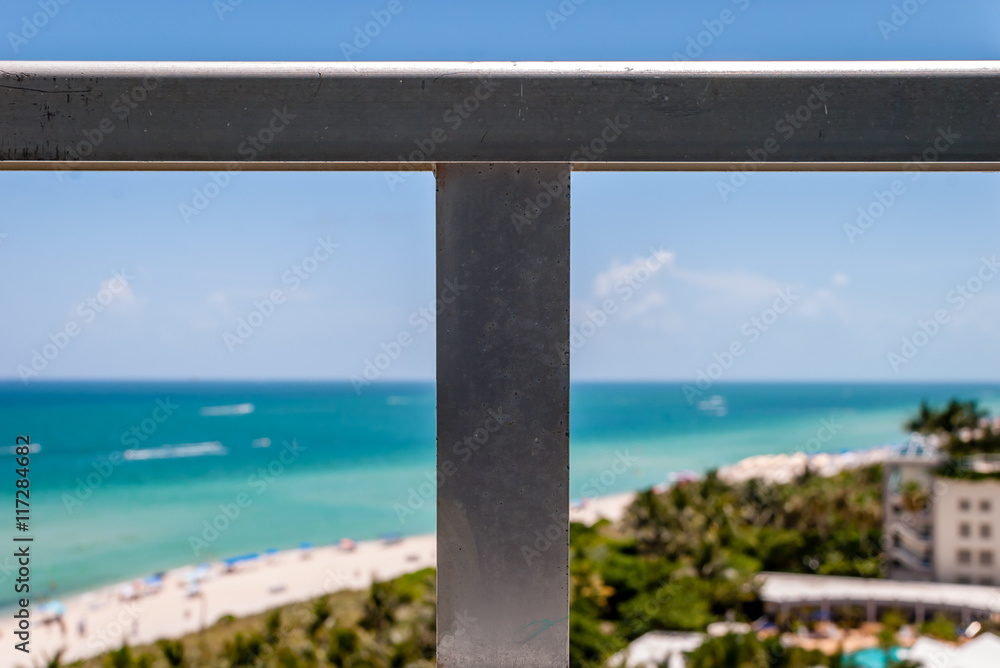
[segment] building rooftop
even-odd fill
[[[658,668],[665,665],[669,668],[681,668],[685,667],[684,653],[693,651],[699,647],[705,638],[703,634],[695,633],[652,631],[645,634],[629,644],[627,648],[615,654],[608,660],[607,665],[613,668]]]
[[[926,436],[914,433],[906,443],[900,446],[892,460],[897,461],[938,463],[944,459],[944,455],[940,452],[941,440],[937,435],[930,435]]]
[[[941,668],[995,668],[998,664],[998,657],[1000,657],[1000,637],[986,632],[960,647],[958,647],[928,638],[921,638],[908,650],[903,650],[900,654],[900,658],[911,660],[928,667]]]
[[[776,573],[762,573],[761,597],[765,602],[778,603],[790,603],[836,601],[846,601],[864,604],[870,600],[886,604],[899,603],[911,605],[924,604],[929,607],[950,607],[996,613],[1000,613],[1000,588],[996,587],[929,582],[916,582],[832,576]]]

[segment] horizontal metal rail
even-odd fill
[[[438,162],[569,162],[576,170],[884,170],[888,169],[993,170],[1000,168],[1000,61],[973,62],[599,63],[264,63],[0,62],[0,169],[84,169],[429,170]]]

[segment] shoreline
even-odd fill
[[[229,567],[223,562],[212,562],[206,567],[186,566],[166,571],[156,589],[143,584],[143,579],[115,583],[63,599],[62,625],[44,613],[44,605],[32,604],[31,655],[13,650],[14,620],[6,615],[0,630],[4,642],[0,654],[0,665],[32,665],[39,657],[47,659],[64,646],[63,661],[74,661],[116,649],[126,642],[131,646],[148,644],[164,638],[175,638],[207,628],[226,615],[242,617],[345,589],[366,589],[373,581],[388,579],[436,565],[436,536],[427,534],[405,538],[392,544],[375,541],[359,542],[351,552],[328,546],[264,553]],[[84,625],[84,634],[79,633],[81,619]]]
[[[65,609],[60,621],[45,622],[44,604],[32,603],[31,655],[13,650],[14,620],[6,615],[0,627],[0,637],[4,640],[0,655],[3,665],[28,665],[40,658],[49,658],[64,645],[63,661],[81,660],[119,647],[125,642],[134,646],[193,633],[227,615],[242,617],[337,591],[367,589],[373,581],[389,579],[436,565],[436,535],[427,534],[402,537],[398,542],[361,541],[350,552],[333,545],[264,553],[227,567],[226,562],[213,562],[205,566],[188,565],[166,571],[158,587],[145,586],[143,579],[120,582],[62,598]],[[879,447],[838,453],[756,455],[718,469],[720,478],[731,484],[754,478],[778,483],[788,482],[808,468],[826,477],[842,470],[879,463],[893,452],[894,446]],[[602,518],[619,522],[638,490],[587,499],[569,509],[569,520],[591,525]],[[664,484],[653,488],[662,492]]]
[[[148,644],[164,638],[177,638],[210,626],[226,615],[242,617],[338,591],[367,589],[374,581],[390,579],[436,565],[436,537],[433,533],[404,537],[390,544],[380,540],[359,541],[350,552],[333,545],[263,553],[227,568],[226,562],[211,562],[206,569],[193,564],[165,571],[158,587],[145,586],[142,578],[106,585],[60,599],[65,608],[60,623],[44,613],[45,604],[31,603],[31,653],[26,655],[13,649],[14,619],[6,614],[0,628],[0,665],[31,665],[40,658],[47,659],[64,646],[63,661],[84,659],[120,647],[125,641],[131,646]],[[603,517],[616,522],[635,496],[635,491],[589,499],[581,508],[569,508],[570,521],[592,523]],[[191,596],[192,582],[196,573],[201,573],[197,586],[198,595]],[[84,622],[84,634],[80,633],[80,621]]]

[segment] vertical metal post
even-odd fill
[[[569,263],[569,165],[550,163],[468,163],[437,166],[437,287],[442,300],[458,295],[442,311],[437,320],[438,620],[438,665],[464,668],[518,666],[568,667]]]

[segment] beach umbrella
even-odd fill
[[[54,600],[40,606],[42,614],[50,614],[57,617],[60,617],[64,615],[66,611],[65,605],[60,601]]]
[[[223,560],[223,564],[228,568],[232,568],[237,564],[241,562],[252,561],[260,557],[259,553],[251,553],[242,555],[229,558]]]

